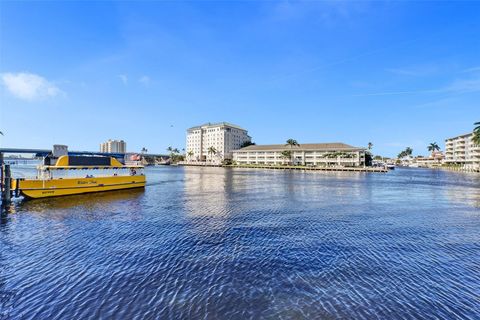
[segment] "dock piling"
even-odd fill
[[[11,201],[11,195],[12,197],[11,188],[11,176],[10,165],[4,164],[3,159],[3,153],[0,153],[1,176],[1,182],[0,186],[1,192],[1,198],[2,206],[9,204]]]

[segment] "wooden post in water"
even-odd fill
[[[1,176],[1,197],[2,205],[6,205],[10,203],[11,201],[11,176],[10,165],[8,165],[4,164],[3,159],[3,153],[0,153]]]
[[[3,202],[8,205],[11,201],[11,180],[12,180],[11,176],[10,165],[6,165],[5,163],[4,168],[5,166],[4,173],[4,193],[2,201]]]

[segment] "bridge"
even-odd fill
[[[10,165],[4,163],[4,154],[33,154],[35,158],[41,157],[54,156],[54,150],[48,149],[17,148],[0,148],[0,192],[1,206],[2,208],[11,202],[12,192],[11,188],[12,184],[12,180],[10,168]],[[159,154],[135,153],[128,152],[126,153],[111,153],[88,151],[68,151],[68,146],[59,145],[55,145],[54,148],[60,147],[62,152],[72,156],[80,156],[84,155],[89,156],[107,156],[116,158],[123,161],[130,155],[135,155],[137,154],[141,156],[143,161],[147,163],[156,163],[155,158],[169,159],[169,155]]]
[[[161,157],[162,158],[170,158],[170,155],[160,154],[127,152],[128,153],[110,153],[90,151],[68,151],[68,155],[77,156],[84,155],[95,156],[108,156],[117,158],[124,159],[126,155],[130,155],[137,154],[143,157],[157,158]],[[40,149],[18,148],[0,148],[0,154],[10,153],[17,154],[34,154],[35,157],[45,157],[52,154],[53,151],[50,149]]]

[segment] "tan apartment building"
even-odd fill
[[[100,152],[111,153],[126,153],[126,142],[122,140],[112,140],[110,139],[105,142],[100,144]]]
[[[285,164],[330,167],[336,166],[351,167],[355,167],[364,166],[366,148],[355,147],[342,143],[309,143],[291,147],[283,144],[271,145],[254,145],[233,151],[233,161],[237,164],[287,165]],[[291,151],[291,158],[285,157],[283,151]]]
[[[434,152],[429,156],[427,157],[417,157],[413,159],[413,163],[417,165],[419,167],[431,168],[443,166],[442,165],[445,157],[443,153],[444,152],[438,151]]]
[[[469,133],[462,135],[447,139],[446,138],[445,157],[444,163],[452,165],[458,165],[463,168],[467,170],[480,170],[480,146],[473,144],[473,133]]]
[[[199,162],[220,163],[226,159],[232,159],[232,150],[240,149],[243,144],[251,141],[251,137],[248,135],[248,131],[236,125],[225,122],[219,123],[209,123],[187,129],[186,140],[186,158],[187,162]]]

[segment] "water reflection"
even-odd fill
[[[140,201],[144,193],[142,187],[137,189],[123,190],[77,195],[39,199],[23,199],[14,203],[14,211],[19,213],[22,212],[28,212],[35,213],[49,219],[61,219],[65,217],[71,216],[72,212],[77,213],[75,216],[88,220],[96,219],[107,213],[110,215],[128,212],[136,212],[141,209]]]
[[[462,188],[456,187],[452,186],[452,187],[445,189],[445,194],[448,199],[451,203],[455,203],[463,205],[472,206],[470,207],[480,208],[480,187]],[[479,210],[476,214],[480,214]]]
[[[229,202],[230,193],[232,190],[232,174],[227,170],[219,168],[206,168],[188,167],[184,169],[184,208],[185,214],[190,220],[191,226],[198,235],[208,235],[212,233],[220,232],[225,229],[228,217],[232,210],[231,204]]]

